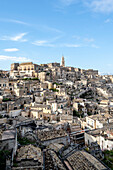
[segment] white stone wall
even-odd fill
[[[100,146],[101,150],[112,150],[113,148],[113,141],[112,140],[108,140],[101,136],[97,136],[95,137],[87,133],[85,133],[85,144],[87,145],[93,143],[91,142],[96,142],[97,140],[97,142]]]
[[[87,145],[93,143],[91,142],[96,142],[98,140],[96,138],[91,135],[90,135],[87,133],[85,133],[85,144]]]
[[[97,120],[96,121],[96,128],[103,128],[103,124]]]
[[[12,117],[16,117],[20,115],[21,111],[21,109],[19,110],[12,110],[9,112],[9,116]]]
[[[112,150],[113,148],[113,141],[109,140],[105,140],[104,137],[100,136],[100,138],[99,143],[100,141],[99,145],[100,143],[100,148],[103,150]]]
[[[86,117],[86,121],[87,127],[88,125],[91,129],[95,129],[95,121],[89,117]]]

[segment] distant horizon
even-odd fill
[[[99,72],[99,70],[98,69],[88,68],[87,69],[73,66],[69,65],[64,66],[67,67],[71,67],[78,68],[84,70],[88,70],[93,69],[94,70],[98,70],[98,74],[101,75],[113,75],[113,73],[109,73]],[[41,63],[36,63],[32,61],[27,61],[29,62],[12,62],[11,64],[16,63],[20,63],[18,64],[24,63],[28,63],[33,62],[31,63],[39,65],[43,64],[56,63],[60,63],[61,65],[61,62],[55,62],[57,61],[53,62]],[[9,70],[5,69],[0,69],[0,70],[5,71],[10,71],[10,68]],[[65,57],[64,58],[65,60]],[[12,65],[10,65],[10,66],[11,66]]]

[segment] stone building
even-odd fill
[[[0,89],[4,89],[9,88],[9,79],[7,78],[0,78]]]
[[[92,142],[97,142],[100,147],[102,151],[105,150],[112,150],[113,148],[113,135],[112,130],[113,130],[112,128],[104,130],[106,129],[102,128],[101,129],[97,129],[92,131],[85,132],[85,144],[87,145],[91,145]]]
[[[40,68],[40,66],[36,64],[34,64],[31,62],[26,62],[28,63],[24,63],[18,64],[20,63],[15,63],[11,64],[10,78],[11,76],[12,78],[18,76],[22,77],[25,76],[33,77],[37,77],[37,72]]]
[[[5,149],[8,150],[12,150],[13,148],[13,154],[15,154],[17,149],[17,131],[13,129],[9,130],[2,131],[1,129],[0,134],[0,150],[4,149],[5,151]]]

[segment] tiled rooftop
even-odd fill
[[[66,170],[66,169],[63,164],[54,151],[50,150],[48,151],[46,151],[45,158],[45,170],[58,170],[56,169],[61,170]]]
[[[105,169],[107,170],[107,168],[96,159],[96,158],[84,151],[78,151],[74,152],[71,156],[70,155],[67,159],[72,167],[73,167],[74,170],[105,170]]]
[[[37,133],[38,137],[38,139],[40,139],[42,141],[48,140],[60,137],[63,137],[67,135],[65,131],[61,130],[56,130],[52,131],[38,131],[38,135]]]
[[[17,161],[20,161],[25,159],[29,159],[38,160],[40,163],[41,161],[41,152],[40,148],[36,147],[32,145],[28,145],[24,146],[17,150]]]

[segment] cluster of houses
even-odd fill
[[[79,169],[83,167],[86,169],[110,169],[104,163],[99,160],[100,157],[95,156],[98,149],[98,155],[101,155],[101,160],[104,159],[103,152],[105,150],[111,151],[113,148],[113,76],[102,76],[98,74],[98,71],[93,69],[85,70],[78,68],[70,67],[66,67],[64,57],[62,57],[61,63],[56,63],[42,64],[38,65],[31,62],[23,63],[15,63],[11,64],[11,71],[0,71],[0,152],[9,151],[8,157],[5,153],[6,162],[0,165],[10,169],[30,169]],[[89,152],[89,148],[99,146],[93,152]]]

